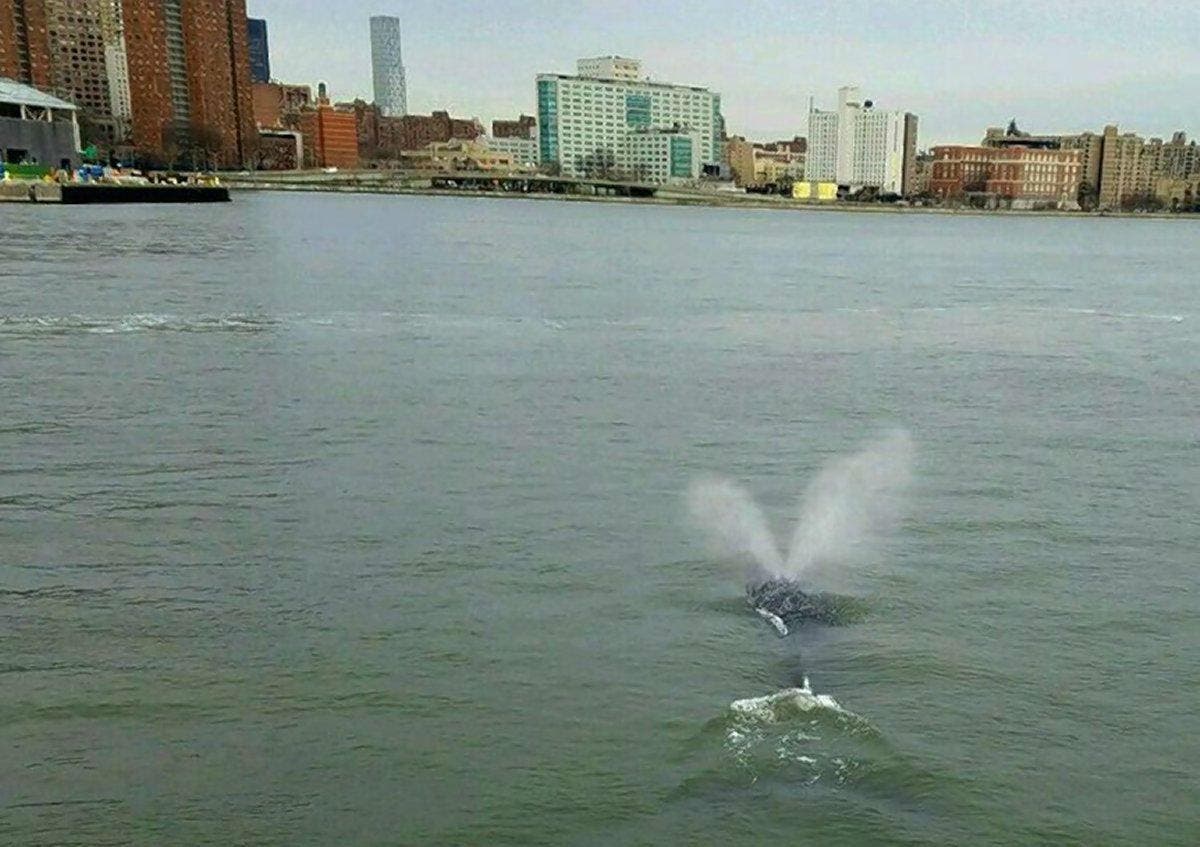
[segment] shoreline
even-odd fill
[[[1053,218],[1073,220],[1106,219],[1199,220],[1199,213],[1145,212],[1092,212],[1053,210],[1031,210],[950,208],[838,202],[830,203],[807,203],[784,198],[766,199],[761,195],[692,195],[666,190],[666,196],[644,197],[623,197],[571,194],[438,189],[420,186],[355,184],[290,180],[245,180],[229,174],[222,181],[234,194],[255,191],[408,196],[424,196],[504,200],[523,200],[599,203],[626,205],[704,207],[708,208],[858,214],[907,214],[1028,218]]]

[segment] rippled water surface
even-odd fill
[[[1200,227],[1195,222],[809,214],[466,199],[241,195],[227,208],[0,208],[0,844],[534,844],[931,843],[1195,844],[1200,838],[1200,630],[1197,579],[1200,562]],[[822,465],[892,426],[907,427],[917,447],[916,479],[903,528],[874,559],[819,586],[858,598],[868,612],[850,627],[804,627],[785,640],[745,608],[737,573],[711,560],[683,514],[688,482],[711,471],[739,479],[759,497],[778,533],[788,533],[803,486]]]

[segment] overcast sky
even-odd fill
[[[986,127],[1002,125],[1015,116],[1024,130],[1061,132],[1100,129],[1108,122],[1145,135],[1167,135],[1176,129],[1200,132],[1200,4],[1171,0],[1003,0],[838,0],[834,2],[771,0],[617,0],[448,2],[441,0],[247,0],[251,16],[268,18],[273,76],[286,82],[329,82],[333,99],[372,98],[368,17],[377,13],[401,18],[410,111],[427,113],[436,107],[485,121],[534,111],[534,75],[540,72],[573,73],[575,58],[614,53],[642,58],[644,69],[658,80],[709,87],[721,94],[729,131],[759,140],[805,134],[808,97],[815,94],[818,107],[832,108],[838,85],[854,83],[881,108],[911,110],[921,117],[920,143],[977,142]]]

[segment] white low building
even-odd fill
[[[702,139],[698,133],[669,129],[660,130],[648,129],[632,132],[628,138],[629,174],[635,181],[659,184],[696,180],[700,178],[702,167],[701,157]]]
[[[536,138],[506,137],[487,137],[482,140],[490,150],[511,155],[518,166],[536,168],[539,163],[538,142]]]

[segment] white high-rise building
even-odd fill
[[[632,79],[615,78],[606,66],[597,70],[592,63],[603,60],[581,60],[579,76],[544,74],[537,76],[539,155],[542,164],[555,164],[567,176],[615,175],[634,180],[652,182],[686,181],[698,178],[704,165],[720,162],[723,131],[720,95],[703,88],[651,82],[640,78],[640,65],[634,60],[623,60]]]
[[[900,111],[878,111],[871,101],[860,101],[857,87],[848,86],[839,89],[837,111],[810,110],[806,178],[812,181],[830,181],[853,187],[872,187],[886,193],[905,194],[911,191],[914,174],[917,126],[917,116]]]
[[[834,112],[823,112],[810,110],[809,118],[805,175],[807,180],[817,182],[837,182],[838,143],[838,114]]]
[[[385,117],[397,117],[407,115],[406,75],[402,59],[401,31],[399,18],[387,16],[375,16],[370,18],[373,80],[375,103]]]

